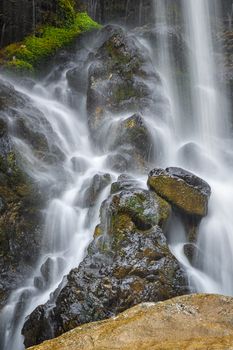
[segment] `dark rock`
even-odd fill
[[[128,35],[120,28],[115,26],[106,26],[99,34],[99,38],[104,37],[103,44],[99,47],[95,56],[96,61],[89,67],[88,98],[87,104],[89,115],[89,123],[91,127],[96,128],[104,111],[115,112],[119,112],[128,111],[137,112],[147,107],[146,102],[151,104],[153,97],[153,93],[143,79],[154,80],[156,85],[160,82],[160,78],[154,70],[148,54],[145,49],[139,43],[136,38]],[[147,72],[148,66],[150,67],[151,76]]]
[[[162,197],[167,200],[178,209],[187,214],[202,217],[207,215],[208,205],[208,201],[211,193],[211,189],[209,185],[203,180],[195,175],[183,169],[179,168],[171,168],[164,169],[155,169],[150,172],[148,180],[148,186]]]
[[[197,250],[197,246],[193,243],[186,243],[184,246],[184,253],[188,259],[190,263],[192,263],[194,258],[196,255]]]
[[[44,279],[40,276],[36,276],[34,279],[34,285],[37,289],[42,290],[46,287],[45,286]]]
[[[89,208],[94,206],[95,205],[97,200],[101,193],[111,182],[111,178],[110,174],[104,174],[98,173],[100,174],[95,174],[92,179],[88,180],[84,183],[82,192],[80,193],[79,194],[79,198],[77,198],[76,204],[81,206],[85,208]]]
[[[95,56],[95,60],[90,65],[88,76],[87,103],[88,117],[88,122],[91,136],[95,144],[105,152],[110,151],[115,153],[109,157],[108,164],[112,165],[114,169],[120,169],[120,171],[133,170],[136,168],[142,169],[146,167],[150,157],[151,146],[152,142],[148,128],[142,115],[148,112],[159,118],[163,116],[162,109],[167,107],[167,101],[164,96],[161,80],[157,72],[155,71],[148,52],[133,36],[129,36],[127,33],[117,26],[107,26],[99,32],[97,40],[98,44]],[[114,157],[119,157],[119,153],[121,156],[119,167],[114,161]],[[127,113],[131,113],[131,117],[123,117]]]
[[[49,282],[50,278],[51,280],[51,276],[53,269],[54,265],[54,261],[50,258],[49,257],[41,267],[40,272],[41,270],[41,274],[43,278],[46,282]]]
[[[126,181],[126,188],[112,195],[103,204],[101,210],[101,222],[96,229],[94,241],[89,246],[87,255],[83,262],[67,276],[67,280],[59,290],[50,300],[47,304],[40,306],[30,315],[23,328],[23,334],[25,338],[25,345],[30,346],[63,333],[81,324],[110,317],[136,304],[146,301],[157,301],[167,299],[173,296],[188,293],[187,284],[184,273],[177,261],[169,250],[165,237],[160,227],[164,227],[170,215],[170,207],[167,203],[152,192],[138,188],[130,191],[125,175],[120,177],[122,181],[118,188],[123,188],[123,181]]]
[[[118,123],[117,127],[115,133],[114,131],[115,136],[110,144],[110,150],[121,149],[123,144],[124,152],[121,152],[127,160],[127,168],[124,170],[128,170],[131,168],[138,168],[140,166],[141,169],[147,168],[146,167],[147,162],[152,155],[150,152],[152,148],[152,142],[150,134],[141,114],[136,114]]]
[[[87,85],[86,78],[86,74],[85,69],[86,71],[85,63],[81,62],[79,66],[75,66],[77,67],[71,69],[66,73],[66,77],[69,85],[76,93],[86,93]]]
[[[109,154],[106,161],[106,166],[114,171],[119,172],[126,172],[129,167],[129,159],[126,158],[129,158],[121,154]]]

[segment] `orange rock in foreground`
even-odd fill
[[[84,325],[64,334],[58,338],[43,343],[37,346],[31,347],[30,350],[233,350],[233,298],[216,295],[195,294],[191,295],[178,297],[162,302],[141,304],[128,310],[116,317],[108,320]]]

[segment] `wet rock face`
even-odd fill
[[[43,128],[49,130],[49,126],[46,122],[42,114],[32,105],[31,101],[22,94],[18,92],[9,84],[0,79],[0,112],[1,116],[0,123],[0,269],[1,273],[0,296],[0,307],[3,305],[11,290],[15,289],[22,281],[32,268],[38,256],[41,246],[42,229],[41,224],[42,220],[41,213],[41,209],[45,206],[46,197],[41,191],[40,187],[26,171],[27,165],[12,137],[17,137],[17,141],[21,142],[30,147],[35,156],[46,162],[56,161],[59,156],[50,144],[42,132]],[[51,132],[51,145],[53,142],[53,135]]]
[[[167,299],[177,295],[188,293],[187,283],[184,273],[177,261],[169,250],[166,240],[161,228],[165,226],[170,217],[171,209],[169,204],[152,192],[138,188],[135,180],[121,176],[118,183],[113,184],[112,194],[102,205],[100,217],[101,221],[95,231],[95,238],[88,248],[88,254],[79,267],[71,271],[61,286],[47,304],[38,307],[30,316],[23,328],[23,333],[25,337],[25,345],[30,346],[63,333],[81,324],[110,317],[130,307],[143,301],[157,301]]]
[[[162,116],[159,113],[162,105],[167,106],[167,100],[164,98],[161,80],[158,74],[154,69],[147,51],[134,37],[129,35],[123,30],[116,26],[106,26],[98,35],[97,41],[99,45],[90,65],[88,73],[87,103],[88,121],[91,136],[95,144],[105,151],[112,152],[108,164],[114,164],[114,157],[118,158],[123,155],[124,159],[120,160],[122,170],[133,170],[131,167],[144,169],[152,156],[151,147],[152,142],[149,130],[145,122],[144,115],[152,112],[154,118]]]
[[[147,350],[149,349],[158,350],[164,349],[169,350],[179,350],[184,349],[195,350],[199,349],[206,350],[212,349],[221,350],[231,350],[233,341],[232,316],[233,298],[217,295],[198,295],[181,296],[161,303],[144,303],[134,307],[126,311],[117,317],[108,320],[82,326],[57,338],[34,347],[30,350],[96,350],[109,349],[136,350],[134,349]]]
[[[154,54],[157,60],[159,59],[160,42],[167,42],[167,49],[171,56],[172,62],[174,66],[174,71],[172,72],[177,79],[179,78],[178,71],[180,75],[181,74],[187,72],[187,62],[188,48],[186,43],[182,34],[182,28],[179,17],[177,20],[174,13],[172,18],[175,22],[176,19],[179,23],[172,23],[166,26],[162,24],[147,24],[141,27],[135,28],[133,31],[138,38],[142,38],[148,40],[151,46],[154,51]]]
[[[99,34],[100,37],[105,37],[102,44],[97,51],[95,55],[95,62],[89,67],[88,86],[88,96],[87,106],[89,114],[89,123],[91,127],[96,128],[98,122],[104,111],[114,113],[126,111],[137,112],[146,108],[154,102],[153,97],[153,92],[148,88],[147,80],[151,80],[159,85],[160,78],[155,72],[145,48],[141,50],[142,48],[136,38],[128,36],[121,27],[113,26],[106,26]]]
[[[191,173],[183,169],[179,168],[169,168],[165,169],[155,169],[150,172],[148,180],[148,186],[161,196],[173,205],[186,214],[200,217],[207,216],[208,202],[211,192],[210,186],[203,180]]]

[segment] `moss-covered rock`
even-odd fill
[[[19,73],[23,74],[26,72],[29,74],[34,72],[38,67],[42,61],[55,54],[56,51],[72,43],[75,38],[82,33],[91,30],[100,28],[100,26],[95,22],[85,13],[76,13],[74,7],[74,2],[70,0],[58,0],[58,9],[56,12],[56,19],[54,23],[48,23],[45,25],[38,28],[33,35],[27,36],[22,42],[14,43],[0,50],[0,66],[8,72]]]
[[[233,298],[217,295],[191,295],[174,298],[161,303],[144,303],[124,312],[118,316],[111,319],[82,326],[57,338],[29,349],[33,350],[97,350],[108,349],[115,350],[119,349],[124,350],[179,350],[183,349],[196,350],[231,350],[233,341],[232,316]]]
[[[47,304],[39,306],[30,316],[23,328],[26,346],[32,345],[65,332],[81,324],[92,321],[101,320],[115,315],[131,306],[144,301],[157,301],[167,299],[176,295],[187,293],[188,289],[184,272],[180,267],[177,261],[170,251],[162,230],[170,215],[170,205],[153,193],[137,187],[136,182],[132,182],[131,188],[126,184],[125,189],[121,175],[120,184],[113,184],[112,194],[102,205],[100,213],[100,222],[95,231],[95,238],[88,248],[87,256],[78,268],[71,271],[61,288],[56,291]]]
[[[150,172],[148,180],[148,186],[158,194],[169,202],[174,206],[186,214],[191,215],[202,217],[207,215],[208,206],[208,202],[211,192],[210,186],[203,180],[191,173],[182,169],[178,168],[168,168],[164,170],[162,169],[155,169]]]

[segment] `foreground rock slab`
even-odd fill
[[[233,298],[216,295],[211,295],[195,294],[197,295],[182,296],[171,299],[164,302],[140,304],[112,319],[84,325],[64,334],[58,338],[45,342],[41,345],[30,348],[30,350],[102,350],[106,349],[137,350],[162,350],[205,350],[209,349],[214,350],[233,350],[233,329],[232,325],[233,313]]]

